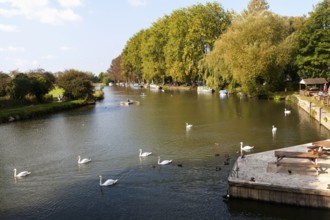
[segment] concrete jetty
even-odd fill
[[[326,151],[314,162],[308,159],[300,158],[284,158],[278,161],[274,150],[264,152],[251,154],[246,154],[242,157],[240,156],[236,161],[228,178],[228,193],[230,198],[241,198],[301,206],[323,208],[330,208],[330,151]],[[308,146],[312,146],[313,142],[300,145],[278,149],[275,151],[308,152]],[[324,141],[330,145],[330,139]]]

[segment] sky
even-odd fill
[[[39,68],[55,73],[69,69],[76,69],[82,71],[91,72],[97,75],[110,67],[112,60],[120,55],[128,40],[136,33],[143,29],[147,29],[156,21],[166,15],[170,15],[175,10],[201,3],[212,2],[217,2],[226,10],[232,10],[238,13],[247,8],[249,0],[207,0],[128,0],[0,0],[0,71],[7,73],[14,70],[25,72]],[[323,0],[268,0],[271,11],[284,16],[308,16],[308,12],[313,11],[313,7]]]

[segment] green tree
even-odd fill
[[[267,1],[265,0],[250,0],[249,4],[248,5],[248,10],[250,13],[253,12],[259,12],[264,10],[268,10],[269,9],[269,5]]]
[[[267,90],[275,91],[283,78],[284,71],[290,60],[292,54],[292,50],[291,46],[292,42],[289,37],[289,25],[283,18],[265,10],[258,13],[245,14],[236,18],[235,21],[225,34],[224,33],[216,43],[215,48],[207,59],[211,60],[209,63],[214,71],[220,71],[222,78],[230,79],[242,86],[243,91],[252,96],[262,94]]]
[[[15,72],[12,79],[7,88],[7,92],[10,96],[11,98],[16,100],[20,100],[24,99],[27,94],[31,91],[31,85],[30,80],[27,75],[23,73],[19,73]]]
[[[156,22],[150,28],[145,31],[144,36],[143,42],[141,47],[141,51],[143,63],[143,78],[148,82],[154,81],[155,83],[164,82],[165,76],[165,69],[166,71],[165,62],[165,55],[164,48],[167,42],[168,28],[167,24],[168,22],[168,16],[163,17],[165,18],[160,19]]]
[[[11,80],[11,77],[9,75],[2,72],[0,72],[0,96],[5,96],[7,93],[6,89],[9,85]]]
[[[88,100],[92,98],[93,94],[93,90],[94,88],[91,80],[91,76],[90,73],[88,73],[72,69],[68,70],[66,70],[62,73],[59,73],[57,80],[56,78],[56,83],[57,85],[65,90],[64,95],[69,98],[74,99],[84,99]]]
[[[112,60],[111,65],[109,69],[107,69],[107,73],[108,75],[109,81],[123,81],[123,72],[121,64],[122,60],[122,56],[120,54],[119,56]]]
[[[298,73],[301,78],[318,77],[323,77],[330,81],[330,0],[324,0],[319,3],[309,15],[310,15],[302,27],[298,32],[296,36],[297,42],[297,46],[298,54],[296,60],[296,64],[298,68]]]
[[[122,53],[122,67],[123,71],[122,73],[125,80],[130,81],[139,82],[143,81],[142,76],[142,69],[143,63],[141,55],[141,45],[143,38],[144,32],[146,31],[142,30],[141,30],[131,38],[130,39],[127,43]]]
[[[37,70],[32,70],[28,72],[28,76],[30,80],[31,88],[30,93],[34,95],[38,101],[38,102],[42,102],[45,94],[46,94],[54,87],[55,77],[53,74],[42,69],[35,69]]]

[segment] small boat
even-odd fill
[[[140,89],[144,87],[140,84],[138,83],[134,83],[129,85],[131,86],[130,87],[134,89]]]
[[[219,93],[220,96],[223,97],[227,96],[228,94],[227,90],[220,90]]]
[[[201,93],[212,94],[213,93],[213,89],[209,87],[205,86],[198,86],[197,89],[197,93]]]
[[[120,105],[124,105],[127,106],[132,104],[135,102],[133,100],[127,99],[127,101],[122,101],[121,100]]]
[[[158,85],[153,83],[152,82],[149,86],[150,89],[153,90],[159,90],[162,88]]]
[[[139,101],[135,101],[133,100],[127,99],[127,101],[122,101],[121,100],[120,105],[124,106],[128,106],[133,104],[138,105],[141,103]]]

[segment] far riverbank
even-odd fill
[[[13,121],[24,120],[38,117],[49,114],[55,113],[66,110],[77,108],[91,104],[83,100],[72,100],[74,101],[60,102],[55,102],[43,104],[39,104],[26,106],[22,107],[10,108],[4,109],[0,111],[0,123],[13,122]]]

